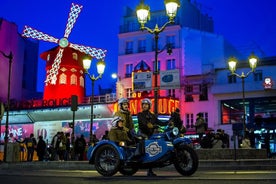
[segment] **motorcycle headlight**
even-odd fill
[[[176,136],[179,134],[179,129],[176,127],[175,126],[172,130],[173,135]]]

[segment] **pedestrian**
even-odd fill
[[[78,160],[82,161],[83,159],[84,161],[84,156],[86,145],[86,139],[85,141],[84,136],[85,135],[81,134],[81,137],[77,137],[76,141],[75,142],[75,152],[78,158]]]
[[[120,98],[118,101],[119,109],[116,113],[115,111],[114,117],[120,116],[123,120],[123,126],[125,130],[126,130],[129,135],[130,138],[132,139],[134,136],[134,126],[132,116],[130,111],[129,110],[129,100],[126,98]]]
[[[24,141],[26,145],[27,149],[27,161],[31,162],[32,160],[33,162],[33,157],[35,149],[37,148],[37,142],[35,138],[34,139],[34,134],[32,133],[31,132],[30,137],[26,138],[25,139]]]
[[[131,144],[131,140],[128,136],[127,130],[125,130],[123,124],[124,124],[124,120],[119,116],[115,116],[112,121],[112,127],[109,132],[108,136],[109,140],[113,141],[119,145],[119,146],[123,146]]]
[[[197,116],[195,125],[196,129],[196,133],[197,133],[199,137],[199,141],[201,141],[202,138],[205,133],[206,129],[207,131],[207,126],[205,125],[207,125],[203,117],[203,114],[202,113],[198,113]]]
[[[267,130],[264,136],[265,149],[266,149],[268,159],[269,158],[271,158],[270,141],[270,129],[267,129]]]
[[[36,148],[38,159],[39,161],[43,161],[44,159],[44,158],[46,151],[46,142],[44,141],[42,136],[40,136],[38,137],[37,150]]]
[[[58,160],[58,150],[59,144],[58,139],[60,142],[59,136],[60,138],[60,132],[57,132],[52,139],[51,143],[51,147],[50,150],[51,156],[50,160]]]
[[[66,150],[65,148],[64,159],[65,161],[70,160],[71,150],[71,145],[70,147],[71,143],[70,138],[70,133],[66,133],[65,136],[66,139],[65,144]]]
[[[153,135],[154,131],[158,126],[158,125],[163,126],[168,124],[168,122],[163,122],[158,119],[155,114],[154,114],[150,111],[152,104],[150,100],[151,99],[146,98],[141,101],[142,111],[137,114],[139,128],[139,132],[142,136],[147,137],[151,137],[149,136]],[[156,176],[156,175],[152,170],[152,168],[149,168],[147,174],[147,176]]]
[[[171,113],[171,116],[169,121],[174,124],[173,125],[173,126],[178,128],[180,133],[180,134],[184,134],[186,132],[186,128],[183,125],[183,121],[181,120],[180,113],[180,109],[178,108],[177,107],[175,111]]]
[[[64,161],[65,160],[64,155],[65,157],[66,147],[66,138],[64,132],[61,132],[59,137],[57,141],[58,153],[59,159],[60,161]]]

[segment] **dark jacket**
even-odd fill
[[[157,125],[164,126],[168,124],[168,122],[163,122],[158,119],[152,112],[148,111],[142,111],[137,114],[138,121],[140,133],[147,135],[148,137],[152,135],[154,133],[154,129],[155,129]]]

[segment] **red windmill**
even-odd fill
[[[70,64],[70,58],[68,61],[68,57],[63,57],[63,54],[69,54],[71,55],[75,53],[78,54],[79,57],[85,54],[87,54],[94,58],[99,59],[103,59],[105,56],[106,50],[98,49],[87,46],[71,43],[67,40],[75,23],[80,13],[83,6],[76,4],[72,3],[64,35],[60,40],[54,37],[27,26],[26,25],[23,31],[22,36],[39,40],[56,43],[58,44],[58,46],[42,54],[41,53],[41,57],[47,61],[46,67],[46,71],[47,77],[46,75],[44,94],[44,99],[51,98],[52,95],[56,98],[62,98],[72,96],[68,93],[73,92],[70,88],[66,90],[66,94],[64,97],[61,92],[60,95],[56,95],[58,91],[64,91],[64,85],[67,85],[68,88],[70,84],[63,80],[62,85],[58,82],[60,77],[64,77],[64,75],[61,76],[60,73],[64,72],[65,70],[69,71],[76,70],[77,65],[81,66],[81,70],[83,70],[82,64],[80,60],[75,58],[78,64],[75,63]],[[55,55],[54,60],[48,55],[49,53]],[[63,62],[65,66],[66,64],[66,69],[62,68]],[[79,70],[83,78],[84,72]]]

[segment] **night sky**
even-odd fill
[[[111,78],[111,74],[117,72],[118,41],[118,37],[120,18],[123,12],[123,7],[127,5],[134,8],[139,4],[139,0],[46,0],[31,0],[27,1],[9,0],[0,0],[0,17],[12,22],[15,22],[18,26],[18,31],[21,35],[24,25],[27,25],[55,37],[59,39],[63,36],[70,8],[72,3],[84,5],[83,8],[69,37],[69,42],[90,46],[107,50],[106,65],[106,69],[102,81],[96,81],[95,88],[95,94],[97,94],[97,87],[100,82],[103,88],[108,88],[115,85],[115,80]],[[213,17],[216,33],[221,35],[239,50],[247,56],[253,50],[259,57],[272,56],[276,56],[276,12],[274,9],[276,2],[273,0],[210,0],[206,1],[202,0],[197,0],[198,4],[202,11]],[[45,62],[39,58],[38,79],[37,91],[43,91],[45,76]],[[145,0],[145,4],[151,5],[151,10],[164,9],[163,0]],[[40,45],[39,54],[56,46],[56,44],[40,41]],[[91,94],[91,87],[88,80],[87,89],[87,95]],[[96,68],[95,63],[92,63],[92,67]],[[103,84],[103,81],[108,81]]]

